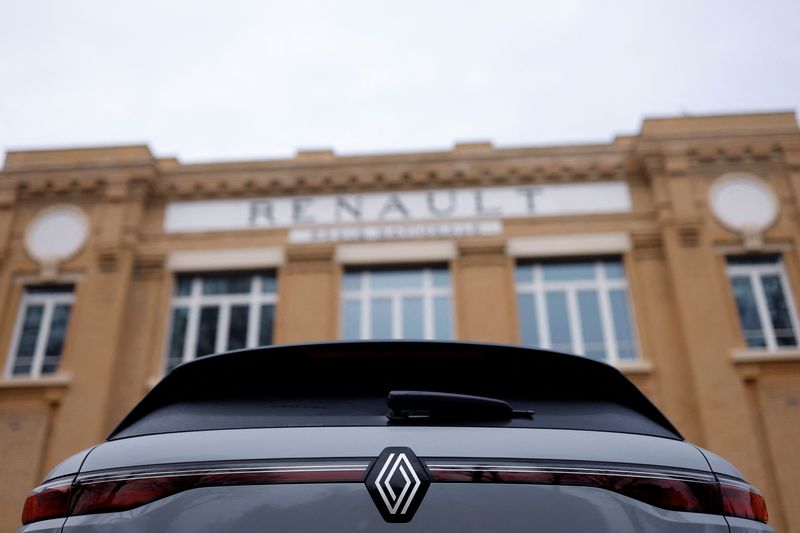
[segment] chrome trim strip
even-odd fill
[[[426,462],[426,465],[431,472],[462,472],[476,473],[483,472],[516,473],[569,474],[615,476],[688,481],[699,482],[716,482],[713,473],[670,471],[654,469],[627,469],[584,467],[577,466],[573,467],[558,465],[539,465],[476,463],[467,464]]]
[[[369,463],[335,464],[315,465],[302,464],[274,466],[258,466],[234,468],[222,465],[216,468],[211,467],[198,469],[179,468],[149,471],[135,470],[119,472],[108,472],[93,474],[89,472],[78,476],[77,482],[84,485],[104,482],[127,481],[165,477],[180,477],[200,475],[214,475],[264,473],[275,473],[334,472],[359,471],[366,472]]]

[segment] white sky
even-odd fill
[[[184,161],[291,157],[297,148],[332,147],[340,154],[449,148],[454,141],[488,139],[499,145],[529,145],[608,141],[617,133],[636,133],[644,116],[759,110],[797,110],[800,105],[800,0],[469,1],[411,0],[330,1],[0,0],[0,150],[147,142],[157,156],[177,156]]]

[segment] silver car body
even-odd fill
[[[113,439],[69,458],[51,472],[45,481],[78,476],[84,480],[107,479],[109,475],[160,475],[178,472],[187,464],[221,472],[227,468],[273,469],[291,471],[345,468],[363,471],[361,480],[272,483],[234,486],[208,486],[179,492],[131,509],[42,520],[22,527],[19,532],[112,533],[162,531],[194,533],[230,531],[411,531],[464,532],[480,531],[615,532],[701,532],[712,533],[773,531],[766,523],[708,513],[667,510],[607,489],[589,486],[553,485],[474,478],[476,482],[431,481],[411,521],[393,524],[384,518],[364,479],[384,449],[409,448],[435,479],[436,471],[501,472],[576,469],[588,475],[621,472],[631,476],[642,475],[717,480],[719,476],[744,482],[742,474],[725,460],[682,440],[619,432],[548,428],[416,426],[359,426],[277,427],[168,432]]]

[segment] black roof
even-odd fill
[[[385,425],[385,398],[391,390],[423,390],[497,397],[538,412],[532,423],[520,421],[500,425],[620,431],[683,439],[679,432],[659,410],[615,367],[583,357],[523,347],[476,343],[420,341],[357,341],[275,346],[237,351],[201,358],[175,368],[144,397],[113,431],[109,439],[153,433],[190,430],[309,425]],[[311,416],[315,404],[328,418]],[[374,406],[367,409],[353,407],[360,405]],[[315,402],[303,403],[304,397]]]

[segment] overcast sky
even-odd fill
[[[287,157],[298,148],[333,147],[339,154],[450,148],[455,141],[486,139],[507,146],[609,141],[619,133],[636,133],[644,116],[763,110],[797,110],[800,106],[800,0],[540,1],[337,1],[0,0],[0,150],[147,142],[156,155],[191,161]]]

